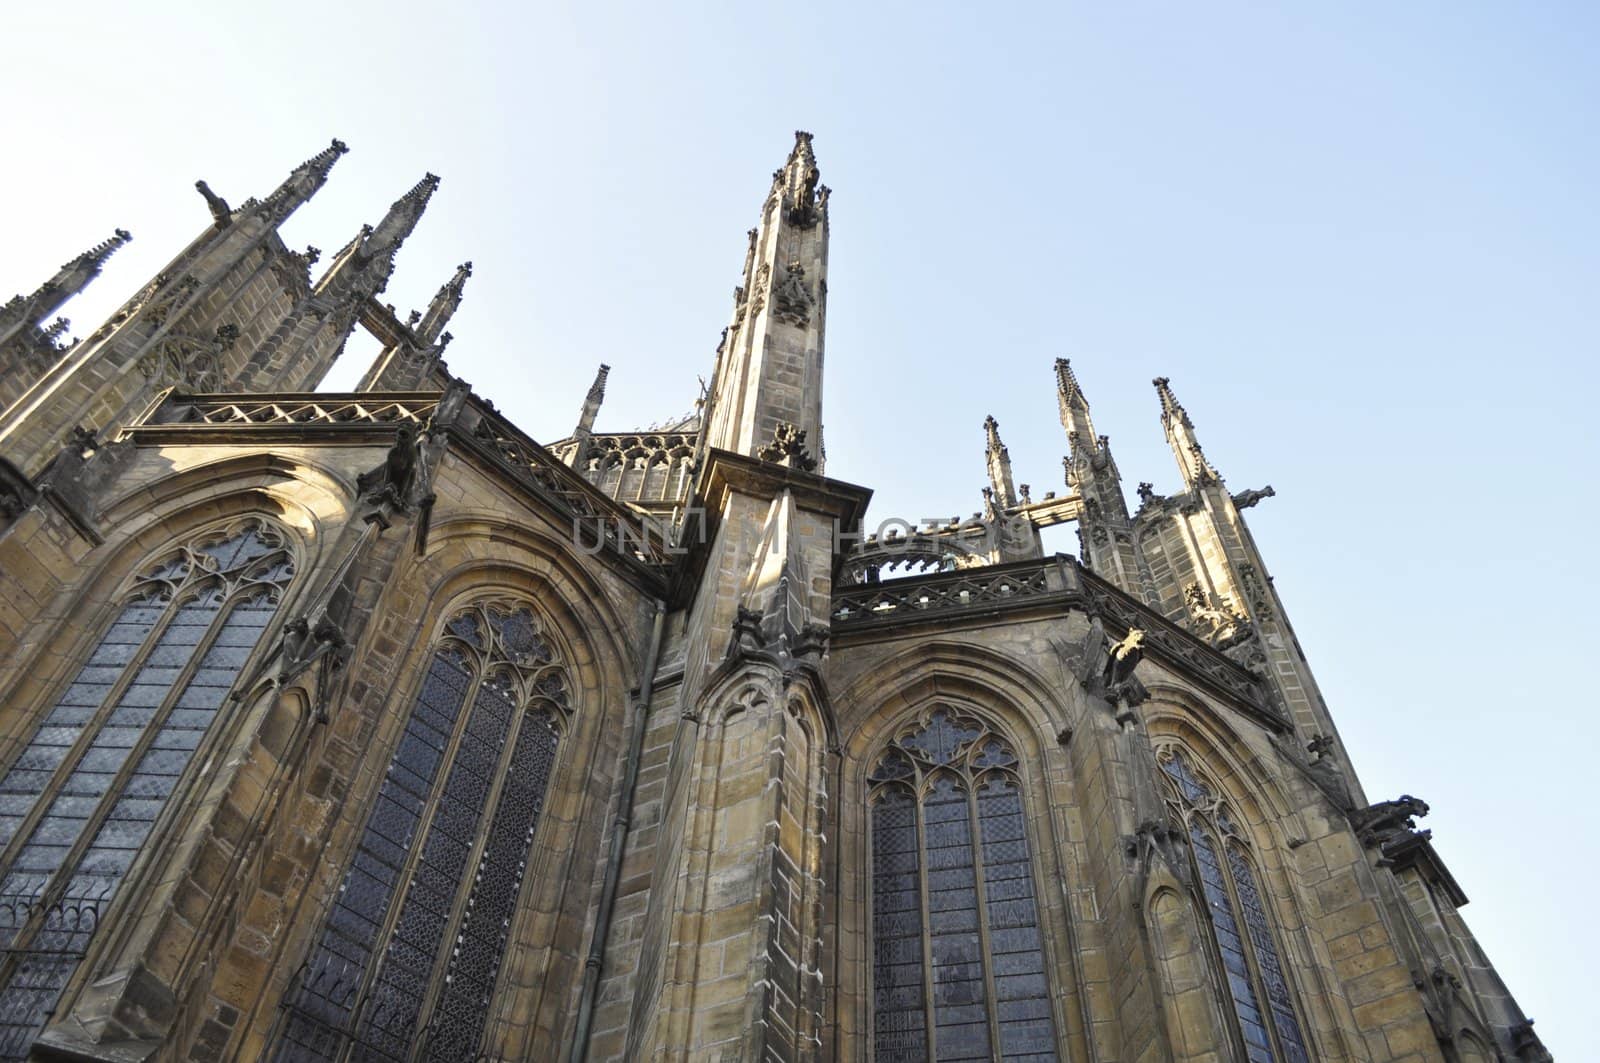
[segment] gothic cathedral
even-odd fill
[[[604,365],[569,436],[539,444],[446,368],[447,328],[472,271],[464,264],[425,309],[403,318],[378,299],[439,181],[428,174],[313,274],[317,253],[287,248],[278,228],[322,187],[346,147],[335,140],[267,196],[232,205],[200,181],[208,226],[97,330],[71,344],[56,313],[130,237],[121,231],[0,312],[0,1061],[859,1061],[1532,1062],[1551,1058],[1459,914],[1467,898],[1418,824],[1424,801],[1363,793],[1243,514],[1272,491],[1228,488],[1167,379],[1154,384],[1183,491],[1164,497],[1142,483],[1131,511],[1110,446],[1068,361],[1053,365],[1066,448],[1064,486],[1039,497],[1015,481],[997,423],[986,422],[989,486],[973,519],[869,531],[868,490],[824,473],[821,400],[828,287],[829,195],[803,132],[762,202],[710,383],[691,414],[645,430],[601,431]],[[315,390],[358,325],[383,345],[354,393]],[[1044,554],[1040,529],[1075,522],[1081,555]]]

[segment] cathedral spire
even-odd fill
[[[1215,485],[1221,482],[1221,477],[1205,456],[1196,436],[1193,423],[1186,411],[1173,392],[1168,377],[1158,377],[1153,380],[1162,407],[1161,420],[1166,436],[1172,449],[1187,488]]]
[[[360,250],[359,255],[363,260],[385,253],[394,254],[414,229],[440,182],[440,178],[430,172],[394,203]]]
[[[472,273],[472,263],[468,261],[458,266],[454,276],[441,287],[425,312],[417,328],[418,335],[426,345],[435,342],[461,303],[465,284]]]
[[[395,202],[377,226],[363,225],[355,237],[334,255],[327,271],[315,286],[317,293],[353,300],[351,306],[384,290],[393,271],[395,254],[417,224],[440,180],[437,176],[429,173]]]
[[[1180,421],[1184,426],[1192,428],[1193,426],[1186,411],[1175,395],[1170,386],[1170,380],[1166,377],[1157,377],[1152,382],[1157,391],[1161,405],[1163,427],[1169,427],[1175,421]]]
[[[576,432],[587,435],[591,431],[604,398],[607,379],[611,366],[602,363],[599,366],[593,382],[586,395]]]
[[[593,382],[586,395],[577,425],[573,433],[574,444],[567,459],[569,465],[582,470],[588,453],[593,426],[604,398],[605,388],[610,368],[608,364],[600,364]]]
[[[1088,403],[1068,359],[1056,358],[1055,365],[1060,422],[1076,449],[1081,439],[1083,445],[1092,446],[1096,437]]]
[[[132,240],[131,232],[119,228],[114,231],[113,236],[95,246],[64,265],[57,279],[59,280],[70,272],[76,274],[80,272],[84,273],[84,278],[73,290],[78,290],[100,272],[106,262],[116,250]]]
[[[99,243],[61,266],[57,273],[28,296],[17,295],[0,308],[0,343],[28,326],[44,327],[44,321],[98,276],[112,253],[133,239],[128,231],[118,228],[112,237]]]
[[[349,150],[345,143],[337,139],[332,139],[330,146],[305,161],[293,170],[285,180],[260,206],[260,211],[272,225],[279,224],[301,205],[309,200],[326,182],[335,162]],[[224,209],[226,204],[204,187],[201,191],[216,215],[220,203]]]
[[[719,353],[707,408],[708,425],[703,445],[757,457],[780,439],[789,454],[799,447],[813,458],[821,453],[822,385],[828,239],[828,189],[821,184],[810,132],[798,131],[787,161],[776,171],[756,229],[749,235],[743,284],[735,290],[735,311]]]
[[[985,418],[984,426],[986,439],[986,462],[995,505],[1002,510],[1008,509],[1015,505],[1017,498],[1008,450],[1001,439],[996,419],[992,415]]]

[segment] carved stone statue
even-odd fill
[[[1362,843],[1369,847],[1383,849],[1416,830],[1414,818],[1426,816],[1430,810],[1427,803],[1410,795],[1403,795],[1398,799],[1376,803],[1353,814],[1352,822]]]
[[[1103,675],[1104,684],[1107,692],[1114,692],[1132,678],[1135,668],[1143,656],[1146,633],[1139,628],[1130,628],[1124,639],[1109,649]]]
[[[219,228],[228,224],[231,218],[231,208],[225,200],[213,192],[204,179],[196,181],[195,186],[205,200],[215,223]]]
[[[806,432],[790,422],[780,422],[775,428],[773,441],[758,450],[757,456],[760,460],[814,472],[818,464],[806,447]]]
[[[809,323],[814,299],[806,282],[804,266],[797,262],[792,262],[787,266],[783,279],[773,292],[774,316],[777,320],[798,326],[804,326]]]
[[[1261,489],[1249,489],[1233,495],[1232,500],[1236,507],[1241,510],[1252,507],[1264,499],[1275,496],[1275,489],[1268,485]]]
[[[341,628],[324,614],[314,626],[303,616],[289,622],[284,629],[279,672],[279,684],[287,684],[323,658],[332,655],[335,669],[341,664],[348,651],[346,638]]]
[[[362,501],[379,505],[386,505],[397,511],[405,510],[417,470],[418,436],[417,428],[409,423],[402,423],[399,428],[396,439],[380,466],[358,477],[357,490]]]
[[[1227,642],[1239,634],[1246,620],[1215,595],[1205,592],[1198,583],[1191,582],[1184,589],[1184,600],[1198,634],[1215,645]]]

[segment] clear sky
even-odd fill
[[[1229,486],[1278,489],[1249,519],[1370,794],[1413,793],[1431,802],[1436,845],[1473,900],[1465,915],[1554,1053],[1576,1059],[1592,1035],[1595,710],[1596,501],[1592,472],[1600,252],[1596,42],[1600,10],[1584,4],[1181,4],[895,5],[127,4],[77,1],[8,11],[0,83],[9,145],[0,180],[0,298],[31,289],[64,260],[124,225],[136,238],[69,313],[83,336],[209,221],[191,183],[202,176],[231,201],[264,193],[335,135],[352,146],[325,190],[286,227],[287,240],[334,251],[428,169],[444,178],[385,298],[420,308],[463,258],[475,261],[449,364],[539,440],[567,434],[598,362],[614,366],[600,428],[628,428],[687,411],[731,306],[747,230],[797,127],[814,131],[823,180],[833,188],[826,414],[829,474],[876,488],[875,517],[950,516],[979,508],[985,414],[998,417],[1021,482],[1062,490],[1051,361],[1070,356],[1128,482],[1178,489],[1149,379],[1168,374]],[[333,384],[354,382],[373,346],[355,345]]]

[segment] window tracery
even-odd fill
[[[619,501],[644,505],[673,503],[685,497],[693,455],[694,433],[670,433],[634,436],[594,436],[581,464],[585,477],[607,495]]]
[[[115,618],[0,781],[0,993],[0,1060],[21,1060],[83,956],[106,908],[218,715],[243,666],[260,640],[293,573],[293,561],[281,534],[261,521],[253,520],[204,533],[173,549],[134,580]]]
[[[340,1059],[405,1060],[422,1045],[429,1060],[475,1059],[556,756],[559,736],[572,710],[564,666],[527,605],[497,601],[472,605],[448,619],[373,804],[336,899],[290,994],[276,1054],[277,1061]]]
[[[878,1063],[1001,1059],[1040,1062],[1056,1060],[1055,1037],[1024,818],[1018,760],[1011,743],[982,719],[942,705],[895,737],[869,774],[874,1043]]]
[[[1184,825],[1236,1021],[1249,1060],[1253,1063],[1309,1063],[1309,1056],[1266,908],[1261,898],[1248,843],[1217,788],[1198,777],[1182,749],[1169,745],[1157,749],[1157,760],[1167,780],[1171,807]]]

